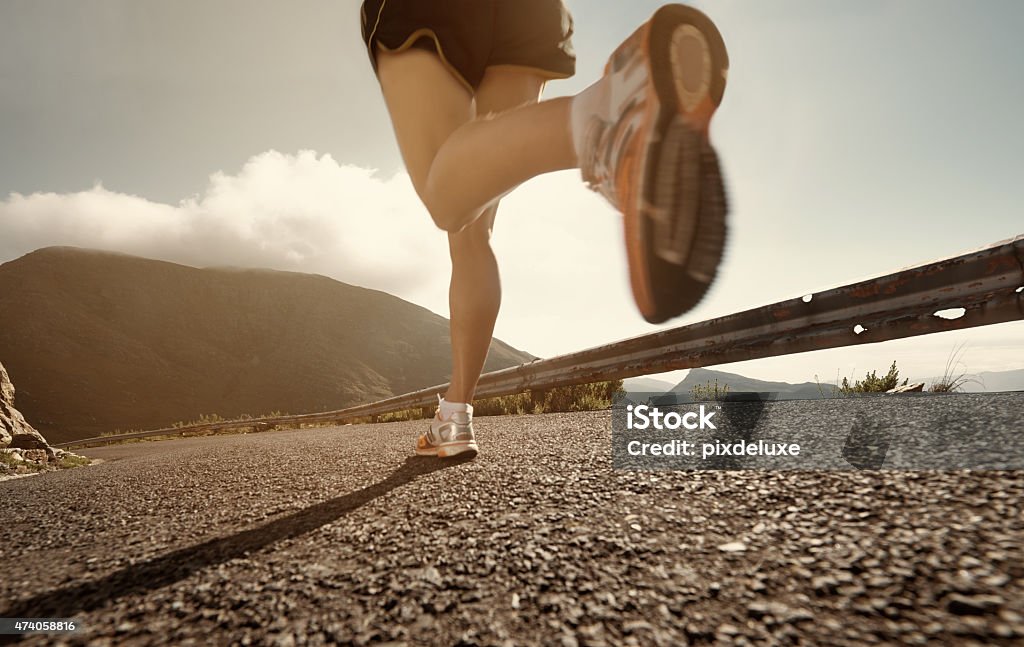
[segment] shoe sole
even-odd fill
[[[465,454],[472,454],[472,456],[478,455],[478,447],[475,441],[467,443],[454,443],[444,444],[428,450],[421,450],[417,448],[415,451],[417,455],[424,456],[436,456],[440,458],[447,458]]]
[[[714,279],[723,254],[726,236],[726,197],[718,159],[708,137],[709,123],[723,96],[729,63],[724,41],[712,21],[703,13],[685,5],[668,5],[659,9],[635,35],[647,58],[649,73],[645,150],[639,151],[642,162],[642,185],[630,209],[624,209],[624,223],[632,289],[641,313],[648,322],[660,323],[692,308],[703,298]],[[615,64],[616,55],[629,56],[638,43],[631,38],[613,55],[610,65]]]

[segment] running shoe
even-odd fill
[[[642,316],[651,323],[659,323],[683,313],[698,303],[714,280],[724,247],[726,235],[726,196],[717,156],[709,140],[709,123],[723,96],[729,63],[725,44],[717,28],[705,14],[689,6],[674,4],[661,7],[612,54],[605,68],[610,98],[609,115],[592,119],[586,126],[580,172],[590,187],[605,196],[623,215],[632,292]]]
[[[469,412],[454,412],[448,420],[441,420],[439,408],[427,431],[420,435],[417,440],[416,453],[422,456],[437,456],[443,458],[451,457],[469,452],[474,455],[479,451],[474,435],[472,423],[472,412],[471,407]]]

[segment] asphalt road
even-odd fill
[[[611,469],[609,412],[482,418],[476,422],[483,453],[470,463],[414,458],[410,451],[421,422],[275,432],[113,446],[83,451],[103,463],[0,483],[1,617],[76,617],[85,629],[74,637],[34,636],[26,644],[326,644],[687,644],[1023,643],[1024,635],[1024,471],[768,471],[634,472]]]

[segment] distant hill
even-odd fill
[[[777,398],[783,400],[800,399],[817,399],[822,397],[822,389],[827,397],[833,391],[834,383],[822,383],[820,390],[817,383],[809,382],[794,384],[753,379],[737,374],[700,368],[691,369],[685,379],[672,388],[673,392],[689,396],[694,385],[712,383],[717,379],[720,386],[729,385],[729,392],[773,392],[778,394]],[[965,392],[988,392],[1024,390],[1024,369],[998,372],[983,372],[979,374],[971,374],[966,377],[978,379],[981,383],[970,382],[963,385],[961,390]],[[941,378],[916,379],[911,377],[910,382],[925,382],[926,389]]]
[[[963,392],[988,392],[1011,391],[1024,391],[1024,368],[1010,371],[988,372],[983,372],[976,374],[969,374],[964,376],[977,382],[972,381],[964,384],[962,388]],[[941,380],[941,376],[925,379],[926,387]]]
[[[629,378],[624,380],[623,388],[628,393],[663,393],[667,392],[673,388],[673,383],[653,378],[645,377]]]
[[[64,247],[42,249],[0,266],[0,355],[16,387],[19,410],[53,443],[115,430],[156,428],[214,413],[227,417],[274,412],[300,413],[335,409],[444,382],[451,376],[448,320],[386,293],[348,285],[322,276],[264,270],[200,269],[132,256]],[[494,340],[485,370],[494,370],[526,362],[534,357]]]
[[[672,389],[673,392],[689,395],[695,385],[715,384],[716,378],[721,389],[727,384],[731,393],[748,392],[776,392],[778,399],[788,400],[793,399],[815,399],[823,397],[817,384],[812,382],[795,384],[758,380],[731,373],[700,368],[690,369],[687,376]],[[828,386],[822,385],[822,386],[828,394]]]

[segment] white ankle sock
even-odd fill
[[[439,397],[438,416],[441,420],[449,420],[454,413],[467,413],[471,418],[473,413],[473,406],[467,403],[449,402],[443,398]]]

